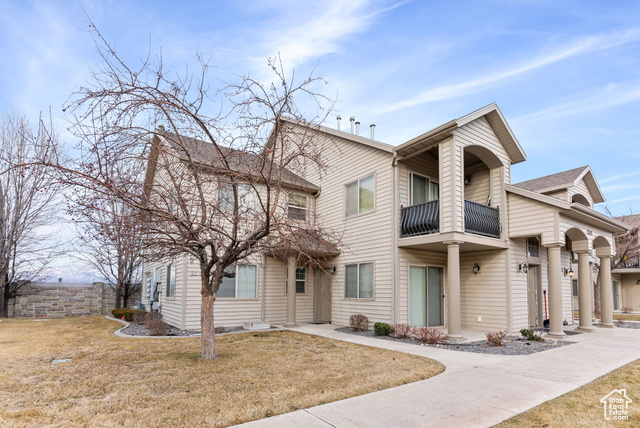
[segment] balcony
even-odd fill
[[[401,208],[401,237],[406,237],[437,233],[439,232],[439,200],[434,200],[422,204]]]
[[[621,259],[617,259],[617,265],[613,265],[615,269],[636,269],[640,268],[640,258],[637,254],[633,256],[626,256]]]
[[[413,206],[405,207],[401,208],[401,238],[438,233],[439,233],[439,201],[436,200]],[[464,201],[465,221],[465,232],[487,237],[500,238],[500,217],[498,209],[466,200]]]
[[[465,223],[465,232],[471,233],[487,237],[498,238],[500,237],[500,220],[499,209],[467,200],[464,201]]]

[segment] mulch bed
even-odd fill
[[[640,322],[634,321],[626,321],[616,320],[618,321],[614,321],[614,325],[617,327],[621,328],[640,329]]]
[[[570,341],[562,340],[547,339],[543,342],[531,341],[519,336],[514,335],[505,337],[503,342],[505,346],[491,346],[485,341],[480,341],[460,343],[444,343],[435,345],[425,344],[418,340],[407,338],[399,339],[389,336],[376,336],[372,330],[368,330],[360,332],[355,332],[349,327],[335,329],[340,332],[386,340],[397,341],[412,344],[459,351],[501,355],[526,355],[535,353],[568,345],[575,343]]]

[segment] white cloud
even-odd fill
[[[599,180],[600,184],[609,183],[607,182],[612,182],[625,178],[627,178],[635,176],[640,175],[640,171],[636,171],[631,173],[620,174],[610,177],[605,178],[601,180]]]
[[[512,120],[512,124],[521,123],[534,119],[539,123],[543,117],[551,117],[555,118],[605,109],[634,102],[640,100],[640,81],[634,81],[620,84],[611,84],[602,89],[596,91],[569,102],[553,106]]]
[[[603,50],[623,44],[640,40],[640,28],[633,28],[623,32],[618,32],[580,38],[570,44],[557,49],[552,52],[546,52],[528,62],[511,69],[501,71],[457,84],[447,85],[427,90],[412,98],[392,104],[380,111],[383,112],[391,112],[422,104],[454,98],[484,89],[489,85],[494,84],[508,78],[514,77],[576,56]]]

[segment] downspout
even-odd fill
[[[399,249],[398,250],[399,228],[399,221],[398,216],[399,208],[398,204],[399,184],[399,169],[397,163],[397,152],[393,151],[392,168],[392,223],[392,259],[391,263],[392,275],[392,310],[391,317],[393,325],[399,323],[398,317],[401,309],[398,307],[400,300],[399,296],[398,271]]]

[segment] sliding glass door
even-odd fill
[[[443,325],[443,267],[410,266],[410,326],[439,326]]]

